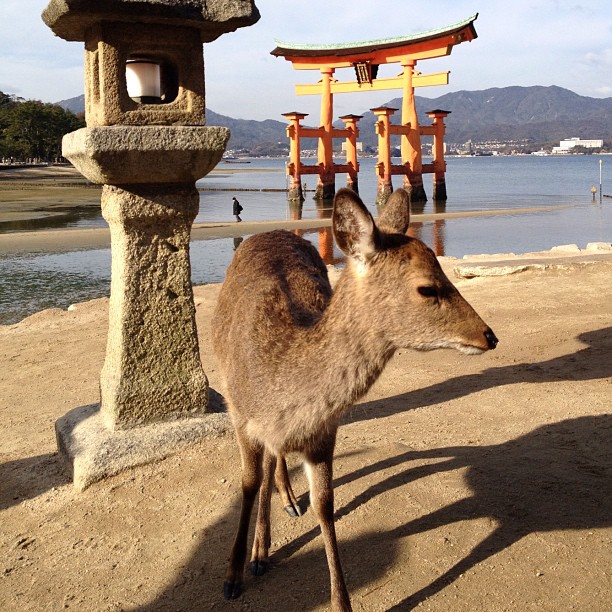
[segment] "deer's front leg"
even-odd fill
[[[263,478],[259,494],[259,502],[256,526],[251,558],[251,573],[256,576],[262,575],[267,571],[269,564],[269,549],[271,541],[270,511],[271,505],[271,499],[273,484],[273,476],[277,462],[277,457],[267,449],[264,453],[263,464]]]
[[[295,517],[301,516],[302,512],[298,504],[297,499],[292,489],[284,456],[280,456],[277,460],[275,475],[275,481],[276,487],[281,497],[284,509],[290,516]]]
[[[242,462],[242,503],[239,523],[234,544],[232,550],[224,584],[224,595],[226,599],[236,599],[242,592],[243,575],[246,556],[248,534],[250,519],[255,498],[260,487],[262,479],[262,470],[263,448],[253,443],[238,433]]]
[[[311,504],[317,515],[321,527],[330,574],[332,611],[337,612],[352,612],[351,604],[340,561],[334,523],[333,469],[333,453],[335,442],[335,433],[331,440],[327,440],[317,451],[306,454],[306,469],[310,483],[310,490]]]

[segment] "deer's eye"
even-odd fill
[[[437,289],[433,286],[420,286],[417,290],[421,296],[428,298],[438,298],[438,293]]]

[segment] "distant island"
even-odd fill
[[[476,91],[451,92],[436,98],[415,97],[420,124],[425,125],[431,123],[425,112],[437,108],[452,111],[447,120],[446,140],[448,152],[463,151],[469,146],[474,154],[483,154],[495,151],[502,153],[527,153],[550,150],[564,140],[571,138],[603,140],[603,150],[612,151],[612,97],[600,99],[583,96],[557,86],[535,86],[527,87],[512,86]],[[233,156],[285,156],[288,151],[288,140],[286,136],[286,122],[272,119],[262,121],[235,119],[207,109],[207,124],[227,127],[232,130],[227,152]],[[355,109],[354,113],[364,115],[359,123],[360,139],[365,153],[373,154],[377,146],[377,137],[374,129],[375,117],[369,110]],[[76,114],[84,112],[84,95],[56,103]],[[301,145],[305,149],[316,149],[316,141],[305,138]],[[401,108],[401,97],[387,101],[386,106]],[[597,151],[576,149],[576,152],[592,153]],[[338,127],[343,127],[342,122],[337,122]]]

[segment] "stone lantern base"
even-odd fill
[[[206,438],[219,436],[233,430],[227,413],[209,411],[206,415],[146,425],[126,430],[111,430],[106,426],[99,404],[75,408],[56,420],[55,428],[58,451],[76,489],[82,491],[94,483],[133,467],[159,461]],[[208,410],[221,410],[221,401],[212,390]]]

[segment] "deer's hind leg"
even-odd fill
[[[284,509],[290,516],[295,517],[301,516],[302,513],[290,482],[287,466],[285,458],[282,455],[277,458],[275,473],[275,481],[276,487],[281,497]]]
[[[269,450],[265,450],[263,458],[263,478],[259,493],[258,511],[250,565],[251,569],[251,573],[255,576],[263,575],[267,570],[269,566],[269,550],[271,542],[271,521],[270,517],[271,505],[271,500],[273,485],[273,477],[277,460],[277,456]]]
[[[260,444],[250,439],[241,432],[237,431],[237,436],[240,447],[242,463],[242,502],[239,523],[226,574],[224,585],[224,595],[226,599],[233,599],[238,597],[242,591],[243,575],[246,556],[249,526],[253,505],[262,481],[262,465],[264,450]]]

